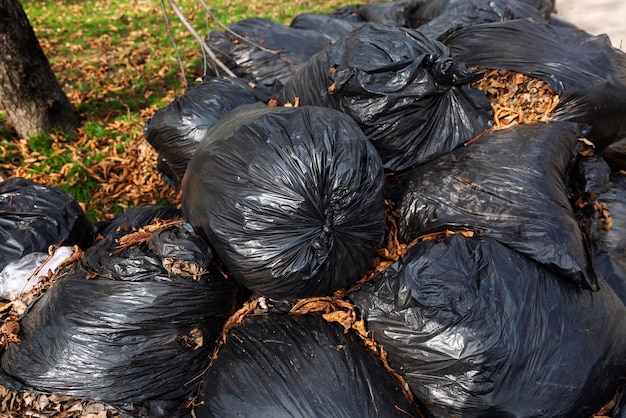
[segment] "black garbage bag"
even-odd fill
[[[611,287],[615,293],[626,306],[626,271],[624,268],[624,263],[618,263],[615,259],[615,255],[610,253],[603,242],[598,240],[592,242],[591,246],[593,253],[593,265],[595,270]]]
[[[385,218],[382,191],[384,181],[382,164],[378,155],[353,120],[341,113],[331,109],[308,106],[297,108],[276,108],[258,105],[245,105],[233,110],[209,132],[192,159],[183,181],[182,214],[210,243],[230,274],[244,286],[265,296],[278,299],[327,295],[354,282],[369,268],[376,250],[384,235]]]
[[[616,142],[603,149],[600,155],[603,157],[613,172],[618,172],[622,170],[626,171],[626,137]]]
[[[171,184],[179,187],[188,163],[196,148],[198,142],[202,140],[208,130],[226,113],[239,105],[267,101],[270,97],[260,89],[253,87],[240,78],[225,77],[205,77],[200,84],[191,85],[183,95],[176,98],[166,106],[158,110],[146,123],[144,130],[144,137],[156,151],[167,167],[164,174],[174,175],[168,178]]]
[[[541,13],[538,8],[526,2],[519,0],[437,0],[428,2],[415,13],[416,28],[431,39],[444,39],[452,33],[463,28],[484,23],[529,18],[538,21],[547,21],[546,15]]]
[[[186,414],[177,410],[197,389],[199,381],[194,379],[207,367],[218,337],[225,321],[238,307],[244,296],[239,285],[233,279],[226,279],[210,264],[212,257],[208,246],[181,223],[179,228],[172,226],[152,233],[147,239],[132,244],[107,238],[99,241],[87,250],[79,266],[64,276],[38,300],[21,320],[20,343],[9,343],[0,360],[0,384],[14,389],[71,396],[104,402],[113,405],[131,416],[154,416],[171,417]]]
[[[13,177],[0,183],[0,272],[10,261],[15,261],[32,252],[42,252],[47,253],[49,246],[61,244],[67,246],[77,245],[84,249],[90,245],[93,239],[92,226],[78,203],[71,194],[60,189],[39,184],[25,178]]]
[[[439,242],[424,241],[411,248],[404,257],[349,297],[363,317],[375,340],[384,346],[390,366],[405,378],[416,398],[423,401],[427,416],[436,417],[573,417],[588,418],[613,397],[626,372],[626,308],[609,286],[602,281],[599,292],[590,292],[563,281],[530,259],[490,238],[467,238],[455,233]]]
[[[136,232],[139,228],[153,224],[158,220],[164,221],[173,220],[182,217],[180,209],[170,206],[158,204],[141,204],[124,210],[111,219],[102,220],[94,224],[95,235],[109,236],[115,238],[132,232]]]
[[[327,36],[317,31],[293,28],[264,18],[248,18],[228,26],[229,31],[213,30],[206,36],[206,43],[212,50],[217,51],[217,57],[234,72],[237,76],[251,80],[268,88],[273,92],[277,92],[293,74],[298,69],[313,55],[328,45],[331,41]]]
[[[610,178],[608,191],[597,196],[597,200],[607,205],[607,209],[612,220],[612,224],[611,228],[607,230],[603,229],[599,231],[599,239],[606,247],[615,262],[626,272],[626,175],[615,173]]]
[[[299,99],[300,104],[323,106],[340,110],[353,118],[378,150],[387,170],[398,171],[432,159],[457,147],[482,132],[492,124],[493,112],[485,95],[481,91],[468,89],[466,85],[482,77],[482,71],[468,69],[451,55],[443,44],[429,39],[419,32],[408,29],[368,23],[355,30],[350,37],[339,40],[311,58],[291,79],[280,92],[279,101],[284,104]]]
[[[424,4],[426,0],[395,0],[393,1],[377,1],[364,4],[357,7],[358,15],[366,22],[376,23],[400,27],[413,28],[415,25],[415,15]]]
[[[567,193],[568,176],[576,154],[579,131],[577,124],[552,122],[522,125],[487,133],[471,146],[458,149],[436,160],[389,180],[384,191],[398,217],[398,235],[402,242],[408,243],[421,235],[433,232],[466,228],[475,229],[526,255],[567,279],[585,288],[594,288],[595,278],[586,242],[580,229]]]
[[[200,400],[204,402],[196,409],[197,416],[205,418],[212,417],[346,417],[399,417],[418,416],[410,403],[378,359],[368,350],[360,339],[351,333],[345,334],[337,324],[330,324],[317,315],[294,316],[283,314],[270,314],[245,318],[242,323],[231,330],[225,344],[218,353],[217,358],[204,376]]]
[[[456,32],[443,41],[456,55],[468,65],[492,69],[503,69],[522,73],[542,80],[549,84],[559,97],[559,104],[552,115],[552,119],[588,123],[593,127],[587,137],[594,142],[597,151],[601,152],[605,147],[626,136],[626,53],[613,47],[607,35],[593,36],[576,28],[548,24],[525,19],[483,24],[466,28]]]
[[[354,20],[343,19],[326,14],[303,13],[296,16],[292,21],[290,25],[292,28],[316,31],[321,33],[328,37],[331,42],[334,42],[345,37],[348,37],[352,31],[361,26],[364,23],[353,21]]]

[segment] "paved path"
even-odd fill
[[[595,35],[604,33],[608,35],[614,47],[619,48],[626,51],[626,0],[556,0],[557,15],[566,20],[577,25],[581,29]]]

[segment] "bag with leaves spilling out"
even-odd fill
[[[62,245],[67,246],[78,245],[84,249],[90,245],[93,239],[92,226],[75,198],[69,193],[57,188],[41,185],[24,178],[14,177],[0,183],[0,272],[10,261],[15,261],[32,252],[40,252],[47,253],[49,245]]]
[[[284,314],[247,316],[243,322],[230,330],[225,344],[221,347],[216,359],[203,378],[201,398],[202,404],[196,410],[196,415],[203,417],[239,417],[244,416],[283,417],[288,416],[311,417],[341,417],[345,418],[362,417],[398,417],[419,416],[382,364],[353,333],[344,333],[342,327],[327,322],[318,315],[295,316]]]
[[[205,77],[201,83],[191,86],[183,95],[178,97],[166,106],[158,110],[147,122],[144,128],[144,135],[146,139],[158,153],[160,164],[164,165],[166,170],[165,174],[172,185],[179,187],[188,163],[196,149],[197,143],[201,141],[211,127],[226,113],[239,105],[270,100],[258,88],[254,88],[241,79],[229,77]]]
[[[592,128],[587,137],[594,142],[597,152],[626,136],[626,53],[613,47],[607,35],[593,36],[574,27],[553,25],[526,19],[483,24],[470,27],[457,31],[443,41],[453,52],[468,65],[491,69],[510,70],[540,79],[549,84],[559,97],[560,101],[552,116],[553,120],[563,120],[589,124]]]
[[[446,230],[469,229],[493,238],[539,262],[565,279],[585,288],[594,288],[595,274],[591,265],[588,248],[570,203],[567,186],[570,173],[578,151],[578,138],[581,133],[579,125],[563,122],[551,122],[520,125],[487,133],[474,143],[389,180],[386,185],[385,193],[398,217],[398,228],[400,239],[407,244],[422,235]]]
[[[339,40],[311,58],[291,79],[280,92],[279,102],[306,105],[324,106],[342,111],[354,119],[379,152],[387,170],[399,171],[435,158],[463,144],[482,132],[492,124],[493,112],[485,94],[475,89],[468,89],[467,85],[482,78],[482,71],[468,69],[461,61],[456,59],[443,44],[429,39],[419,32],[408,29],[368,23],[353,32],[350,37]]]
[[[626,308],[608,285],[599,278],[599,291],[591,292],[563,281],[534,261],[491,238],[468,238],[455,234],[438,241],[420,242],[410,249],[403,258],[349,296],[366,323],[375,340],[385,348],[390,366],[405,378],[417,400],[421,400],[427,416],[438,417],[534,416],[588,418],[612,399],[626,374]]]
[[[79,265],[63,277],[35,303],[20,321],[20,343],[9,343],[0,360],[0,383],[13,389],[83,398],[111,404],[131,416],[178,416],[180,408],[197,389],[199,382],[194,380],[206,367],[224,323],[242,301],[242,290],[235,281],[226,279],[211,264],[211,252],[204,242],[180,223],[166,227],[152,226],[131,234],[122,235],[117,241],[110,237],[101,240],[88,249]]]
[[[370,267],[377,248],[383,239],[385,218],[382,190],[384,179],[380,157],[351,118],[335,110],[311,106],[288,108],[249,105],[238,107],[221,120],[199,145],[183,180],[182,214],[210,243],[230,274],[244,286],[265,296],[277,299],[327,295],[354,282]]]

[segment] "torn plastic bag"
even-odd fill
[[[311,58],[292,78],[279,93],[280,103],[295,102],[297,97],[301,105],[316,105],[337,109],[351,116],[378,150],[386,169],[394,171],[402,170],[444,154],[466,142],[490,127],[493,121],[493,111],[484,93],[465,87],[483,76],[481,71],[468,69],[450,53],[443,44],[429,39],[419,32],[408,29],[368,23],[353,32],[350,37],[339,40]]]
[[[462,417],[557,417],[588,418],[612,398],[626,373],[626,308],[609,286],[602,281],[599,292],[590,292],[563,281],[533,261],[493,239],[485,238],[466,238],[455,233],[439,242],[431,241],[420,242],[410,249],[402,259],[348,297],[360,312],[375,340],[385,348],[390,366],[404,377],[417,399],[422,400],[427,417]]]
[[[363,23],[345,19],[337,18],[330,15],[309,13],[304,13],[296,16],[291,22],[290,27],[297,29],[311,30],[319,32],[328,37],[331,42],[334,42],[345,37],[348,37],[352,31],[361,26]]]
[[[477,229],[522,253],[582,287],[593,288],[595,280],[587,246],[570,203],[567,191],[568,177],[576,156],[579,131],[579,125],[564,122],[519,125],[503,130],[490,131],[470,146],[458,149],[438,159],[388,181],[384,191],[398,217],[398,235],[402,242],[408,243],[421,235],[437,231],[465,228]]]
[[[72,247],[62,246],[53,250],[51,254],[40,252],[33,252],[28,254],[17,260],[8,263],[0,272],[0,298],[11,300],[15,300],[22,293],[28,293],[37,285],[39,277],[43,276],[47,277],[49,273],[53,273],[58,268],[61,263],[67,259],[74,253]]]
[[[452,33],[460,29],[483,23],[529,18],[538,21],[547,21],[547,17],[539,11],[537,7],[520,0],[436,0],[429,1],[414,14],[417,29],[431,39],[444,39]]]
[[[176,98],[166,106],[158,110],[147,122],[144,128],[144,136],[165,162],[174,177],[170,182],[179,186],[189,161],[195,150],[198,142],[202,140],[208,130],[226,113],[239,105],[266,101],[270,98],[258,89],[252,87],[242,79],[230,77],[205,77],[200,84],[191,85],[183,95]]]
[[[212,365],[204,376],[200,398],[201,404],[196,410],[197,416],[204,417],[337,417],[351,418],[356,417],[396,417],[419,416],[379,360],[367,349],[362,341],[352,333],[345,334],[337,324],[330,324],[317,315],[294,316],[283,314],[247,316],[241,324],[232,329]]]
[[[515,20],[484,24],[466,28],[456,32],[443,42],[468,65],[492,69],[503,69],[522,73],[542,80],[548,83],[560,98],[559,104],[552,115],[552,119],[587,123],[593,127],[587,137],[593,141],[598,152],[614,142],[626,136],[626,53],[613,47],[607,35],[593,36],[576,28],[556,26],[530,20]]]
[[[11,388],[95,400],[113,405],[131,416],[179,416],[178,407],[196,392],[199,381],[194,380],[207,366],[224,322],[242,304],[242,289],[234,280],[226,278],[210,264],[212,253],[205,242],[201,254],[192,260],[195,270],[176,269],[173,261],[188,260],[189,251],[182,251],[182,258],[169,251],[167,257],[159,256],[160,248],[170,245],[195,251],[202,243],[197,236],[185,229],[185,223],[152,233],[147,239],[144,234],[126,234],[120,242],[108,237],[99,241],[87,250],[79,266],[64,276],[38,300],[20,321],[20,343],[9,343],[1,359],[0,383]]]
[[[248,18],[228,26],[229,31],[213,30],[206,36],[206,43],[211,49],[217,52],[217,57],[238,76],[262,85],[274,92],[278,91],[293,74],[299,68],[313,55],[328,45],[331,41],[327,36],[317,31],[293,28],[262,18]],[[233,35],[232,31],[239,36]]]
[[[354,282],[370,267],[377,248],[384,236],[385,217],[382,190],[384,181],[382,164],[378,155],[353,120],[340,112],[331,109],[308,106],[292,108],[243,105],[232,111],[213,128],[199,145],[183,181],[182,214],[210,243],[230,274],[244,286],[265,296],[277,299],[327,295]]]
[[[0,271],[11,261],[15,261],[32,252],[42,252],[47,253],[49,245],[63,245],[67,246],[78,245],[83,249],[89,246],[93,240],[92,226],[78,203],[72,195],[58,188],[41,185],[24,178],[14,177],[0,183]]]

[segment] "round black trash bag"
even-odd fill
[[[345,418],[366,417],[370,418],[419,416],[380,361],[367,349],[361,340],[352,333],[345,334],[340,326],[326,322],[318,315],[293,316],[284,314],[250,316],[229,332],[228,339],[204,377],[200,399],[203,404],[196,409],[196,416],[205,418],[212,417],[325,417]]]
[[[375,340],[384,346],[391,367],[405,378],[416,398],[422,401],[428,417],[572,417],[587,418],[597,411],[613,397],[626,374],[626,308],[609,286],[601,282],[599,292],[590,292],[563,281],[538,264],[495,240],[487,238],[467,238],[454,234],[439,242],[422,242],[410,249],[402,259],[349,297],[363,317]]]
[[[553,122],[522,125],[487,133],[470,146],[461,148],[388,181],[384,191],[398,217],[398,233],[402,242],[408,243],[422,235],[447,229],[471,228],[477,230],[528,256],[573,283],[591,290],[595,285],[595,276],[587,244],[569,200],[568,180],[578,153],[578,138],[581,133],[579,125],[565,122]]]
[[[182,209],[184,217],[208,240],[229,272],[246,287],[274,299],[327,295],[354,282],[370,267],[374,254],[384,235],[385,214],[382,195],[383,169],[379,156],[352,119],[335,110],[317,107],[279,108],[252,105],[239,107],[228,114],[204,139],[191,161],[183,182]]]
[[[186,414],[178,408],[197,391],[199,380],[194,380],[207,367],[217,339],[227,318],[235,311],[246,296],[244,290],[232,279],[226,279],[211,263],[211,252],[206,243],[182,224],[153,232],[134,244],[107,238],[99,241],[87,250],[79,266],[62,277],[32,307],[20,321],[20,343],[9,343],[0,360],[0,384],[19,390],[68,396],[104,402],[120,409],[130,416],[149,416],[172,417]]]
[[[204,137],[209,129],[226,113],[239,105],[265,101],[270,97],[265,97],[262,91],[249,85],[244,80],[230,77],[205,77],[200,84],[192,85],[183,95],[178,97],[166,106],[160,109],[149,119],[144,128],[144,137],[158,153],[161,172],[165,175],[169,183],[175,187],[179,187],[188,163],[196,149],[197,145]]]
[[[468,68],[454,57],[444,45],[410,29],[368,23],[352,32],[350,37],[339,40],[311,58],[287,83],[280,93],[278,101],[284,104],[298,100],[301,105],[314,105],[334,108],[347,114],[355,120],[380,154],[387,170],[399,171],[427,161],[448,152],[481,133],[493,123],[493,111],[484,93],[465,87],[483,76],[481,71]]]
[[[42,252],[47,253],[50,245],[62,245],[66,246],[77,245],[84,249],[90,245],[93,239],[92,226],[78,203],[72,195],[60,189],[38,184],[24,178],[14,177],[0,183],[0,272],[10,261],[15,261],[32,252]]]

